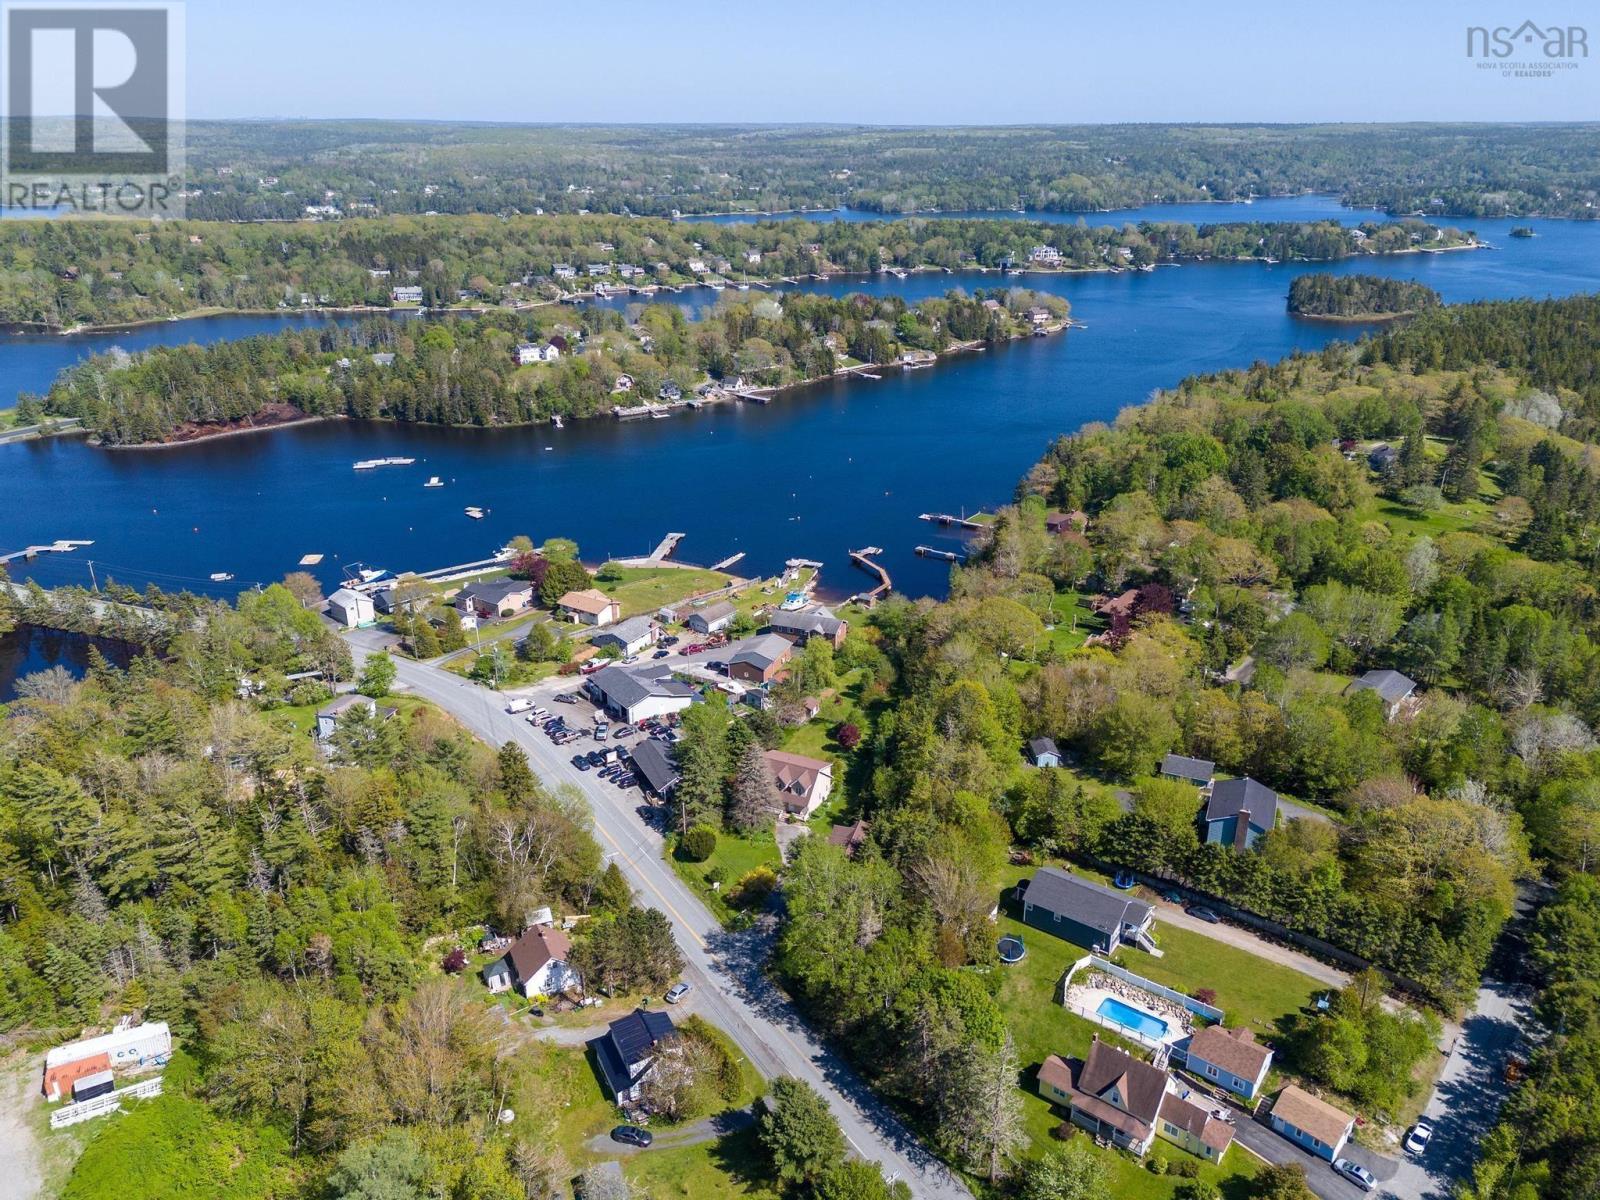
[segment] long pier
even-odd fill
[[[977,520],[945,513],[922,513],[919,519],[944,526],[958,527],[963,529],[976,531],[987,530],[990,526]]]
[[[31,545],[17,551],[0,554],[0,564],[21,560],[30,560],[42,553],[68,553],[94,544],[93,540],[79,540],[59,539],[49,544]]]
[[[919,545],[914,548],[914,552],[919,556],[933,558],[955,563],[960,563],[964,564],[967,560],[967,556],[961,553],[936,548],[924,545]]]
[[[889,593],[892,587],[891,577],[886,569],[874,559],[883,552],[880,547],[870,546],[849,551],[849,556],[855,565],[878,577],[879,581],[878,585],[866,592],[858,593],[850,598],[851,603],[861,603],[871,607],[880,599]]]
[[[710,569],[716,571],[721,571],[731,567],[741,561],[745,556],[746,552],[740,551],[724,559],[713,565]]]

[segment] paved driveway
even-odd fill
[[[823,1093],[855,1152],[882,1165],[889,1178],[906,1180],[919,1200],[970,1200],[970,1190],[912,1136],[851,1068],[810,1030],[792,1004],[764,974],[770,935],[759,930],[728,934],[662,858],[662,836],[643,819],[648,815],[637,791],[624,792],[570,766],[569,756],[521,718],[504,713],[505,697],[437,668],[396,657],[397,680],[405,689],[451,713],[463,726],[495,747],[513,739],[525,749],[537,774],[551,787],[570,786],[585,796],[593,814],[595,832],[608,861],[616,861],[643,903],[663,911],[672,923],[687,964],[684,977],[696,987],[699,1014],[725,1031],[768,1079],[785,1074],[806,1080]],[[391,639],[373,631],[357,631],[348,637],[356,653],[384,647]],[[540,684],[537,694],[573,688],[571,678]]]

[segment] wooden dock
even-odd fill
[[[710,569],[716,571],[723,571],[735,565],[744,558],[746,552],[740,551],[728,557],[713,565]]]
[[[922,513],[919,519],[944,526],[961,528],[967,530],[980,531],[989,529],[989,525],[974,519],[943,513]]]
[[[880,547],[870,546],[849,551],[849,556],[855,565],[875,576],[880,580],[877,586],[865,592],[858,593],[849,598],[849,603],[861,603],[870,607],[890,592],[892,585],[891,577],[885,568],[875,561],[875,557],[883,552]]]
[[[964,563],[968,560],[965,554],[918,544],[913,550],[918,556],[933,558],[955,563]]]

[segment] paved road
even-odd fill
[[[672,922],[687,963],[685,978],[695,986],[698,1012],[727,1033],[765,1076],[791,1075],[813,1084],[827,1099],[851,1146],[863,1157],[880,1163],[889,1177],[906,1180],[918,1200],[971,1200],[965,1184],[918,1143],[848,1065],[809,1029],[791,1004],[764,975],[767,937],[759,932],[729,934],[662,859],[662,838],[640,818],[638,791],[624,792],[570,766],[569,757],[520,718],[504,713],[504,697],[435,667],[396,657],[397,679],[407,690],[452,714],[463,726],[495,747],[513,739],[525,749],[536,772],[549,786],[570,785],[586,796],[593,813],[595,831],[609,860],[615,860],[643,902],[664,912]],[[356,654],[383,647],[390,639],[372,630],[348,635]],[[543,684],[550,694],[574,685],[571,679]]]

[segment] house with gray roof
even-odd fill
[[[736,614],[735,606],[729,601],[717,601],[697,609],[688,615],[685,622],[689,628],[703,635],[708,635],[720,632],[730,625]]]
[[[1034,766],[1042,768],[1061,766],[1062,760],[1061,753],[1053,738],[1047,737],[1032,738],[1028,743],[1028,755]]]
[[[1275,828],[1278,809],[1278,798],[1275,792],[1254,780],[1247,777],[1220,781],[1213,785],[1204,810],[1205,842],[1230,846],[1238,850],[1252,849],[1262,834]]]
[[[605,668],[585,681],[585,688],[593,699],[614,717],[630,724],[687,709],[699,694],[696,688],[673,677],[671,668],[658,662],[631,667],[616,665]]]
[[[1053,934],[1102,955],[1110,955],[1126,941],[1148,949],[1155,949],[1151,935],[1155,914],[1154,907],[1122,892],[1054,867],[1041,867],[1030,880],[1018,882],[1017,895],[1024,923]]]
[[[591,643],[599,647],[614,646],[626,656],[636,654],[654,644],[659,636],[659,627],[650,616],[636,616],[616,623],[605,628],[590,639]]]
[[[516,613],[531,607],[533,591],[530,581],[509,578],[476,582],[466,585],[456,595],[454,605],[460,612],[483,619],[496,619],[503,613]]]
[[[1210,761],[1172,753],[1168,753],[1164,758],[1160,767],[1160,775],[1164,778],[1193,784],[1203,789],[1211,785],[1215,772],[1215,764]]]
[[[1384,705],[1387,719],[1393,720],[1407,700],[1415,693],[1416,683],[1400,672],[1389,669],[1370,670],[1345,688],[1345,695],[1352,695],[1362,691],[1371,691],[1377,694]]]
[[[730,677],[749,684],[762,685],[771,681],[793,654],[793,642],[776,633],[765,633],[742,642],[728,661],[728,673]]]
[[[630,753],[630,761],[635,771],[643,780],[645,784],[658,798],[667,799],[679,782],[679,772],[674,752],[670,744],[663,739],[649,738],[634,746]]]
[[[817,606],[794,611],[779,610],[770,615],[765,632],[781,635],[791,642],[802,645],[814,637],[828,638],[836,650],[843,643],[848,627],[847,622],[835,616],[826,608]]]

